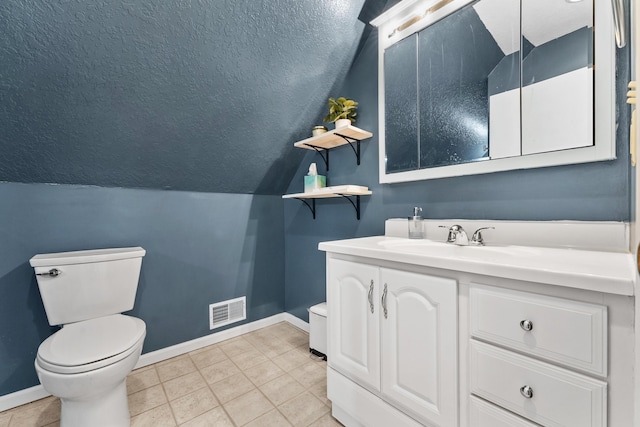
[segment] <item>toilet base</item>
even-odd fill
[[[144,335],[133,348],[132,352],[126,357],[112,364],[91,371],[72,374],[63,374],[49,371],[40,366],[37,358],[35,362],[36,371],[44,389],[53,395],[59,397],[61,402],[61,412],[60,427],[130,427],[130,417],[126,384],[126,378],[136,364],[142,351]]]
[[[97,395],[91,395],[86,398],[61,398],[61,410],[60,427],[130,427],[130,415],[128,405],[126,386],[126,381],[122,380],[116,387],[104,393]]]

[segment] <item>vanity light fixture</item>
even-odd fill
[[[584,0],[564,0],[568,3],[577,3],[582,1]]]
[[[415,15],[405,21],[393,30],[388,36],[390,38],[394,36],[398,32],[404,31],[404,30],[428,16],[434,13],[440,9],[453,1],[454,0],[441,0],[426,10],[423,14],[419,15]]]

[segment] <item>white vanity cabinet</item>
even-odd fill
[[[388,420],[393,420],[393,425],[425,425],[447,427],[457,425],[457,284],[455,280],[351,261],[328,257],[327,295],[329,334],[328,339],[329,397],[335,405],[347,411],[354,410],[352,423],[370,427],[390,425]],[[353,395],[369,393],[363,400],[371,402],[376,409],[356,408],[350,407],[348,387],[351,382]],[[380,408],[389,408],[388,417],[375,414]],[[336,374],[345,378],[337,379],[342,385],[340,390],[336,390]],[[398,409],[409,416],[399,416],[394,409]]]
[[[415,240],[386,235],[320,243],[319,249],[327,252],[328,363],[327,395],[332,404],[332,414],[347,427],[537,427],[638,427],[633,408],[638,399],[635,374],[636,334],[635,290],[637,273],[633,254],[612,249],[625,246],[624,234],[612,225],[571,225],[562,223],[526,227],[536,231],[530,235],[562,236],[572,248],[501,245],[481,247],[453,245],[434,240]],[[605,242],[610,235],[617,236],[611,250],[576,249],[583,237],[597,236],[597,242]],[[567,227],[577,231],[575,241],[562,234]],[[437,221],[428,232],[437,237]],[[493,222],[497,230],[511,225]],[[473,223],[468,230],[488,226]]]

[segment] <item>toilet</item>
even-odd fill
[[[121,427],[130,425],[130,421],[125,380],[136,364],[140,356],[146,332],[146,324],[140,319],[120,313],[133,309],[142,260],[146,252],[142,247],[121,248],[68,252],[37,255],[30,259],[30,265],[34,267],[41,296],[50,325],[62,325],[61,329],[46,339],[39,347],[35,363],[36,372],[44,389],[61,400],[60,427]]]

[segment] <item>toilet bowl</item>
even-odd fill
[[[60,398],[62,403],[61,426],[129,426],[129,417],[125,378],[135,366],[141,353],[146,331],[145,323],[139,319],[121,315],[115,315],[68,325],[41,344],[35,363],[36,372],[45,390]],[[121,342],[114,342],[114,336],[106,336],[99,334],[107,324],[113,324],[113,332],[119,331],[123,332]],[[105,350],[104,341],[109,341],[111,350]],[[95,351],[84,352],[76,351],[79,347]],[[131,326],[127,331],[120,327],[125,325]],[[102,335],[104,339],[102,347],[99,342]],[[101,321],[102,325],[96,325],[96,320]],[[107,356],[115,351],[115,355]],[[135,343],[129,345],[130,340]],[[123,319],[114,318],[119,316]]]
[[[35,267],[38,283],[50,324],[63,324],[62,328],[46,339],[39,347],[34,365],[39,379],[44,389],[61,400],[60,427],[126,427],[130,425],[125,378],[135,366],[140,356],[146,334],[146,324],[140,319],[119,313],[133,308],[142,257],[146,253],[141,247],[37,255],[31,259],[31,265]]]

